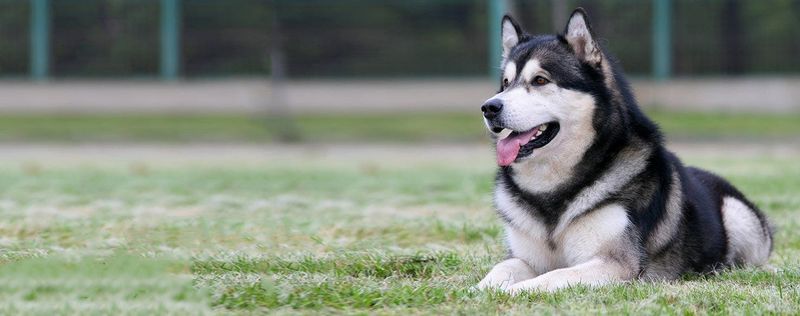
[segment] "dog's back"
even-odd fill
[[[713,198],[713,207],[707,212],[719,212],[720,215],[714,218],[721,217],[726,237],[726,249],[725,264],[730,265],[742,266],[751,265],[760,266],[766,263],[772,248],[772,229],[764,214],[738,190],[725,180],[714,174],[704,170],[690,167],[687,171],[687,175],[696,179],[699,185],[710,191],[709,197]]]

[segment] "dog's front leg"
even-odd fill
[[[506,290],[513,284],[535,277],[535,273],[529,265],[522,260],[517,258],[510,258],[494,266],[491,270],[476,287],[480,289],[494,288],[499,289]]]
[[[595,258],[584,263],[570,267],[551,271],[532,279],[516,283],[506,289],[506,291],[512,294],[516,294],[527,291],[547,291],[551,292],[568,286],[580,284],[594,286],[617,282],[627,281],[633,278],[635,274],[630,268],[626,268],[623,264],[615,260],[603,258]]]

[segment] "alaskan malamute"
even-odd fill
[[[528,35],[508,15],[502,19],[502,38],[503,58],[499,92],[481,106],[485,123],[495,140],[498,170],[494,195],[496,209],[504,224],[509,255],[508,259],[496,265],[479,284],[477,288],[497,288],[513,293],[529,290],[551,291],[574,284],[597,285],[638,279],[649,280],[675,279],[685,272],[707,272],[726,267],[766,264],[772,248],[772,229],[764,215],[733,186],[718,176],[703,170],[684,166],[679,159],[665,148],[658,127],[641,112],[621,72],[610,57],[597,42],[584,10],[578,8],[571,15],[562,35]]]

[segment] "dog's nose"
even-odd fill
[[[481,110],[485,118],[491,119],[497,116],[501,111],[503,106],[502,101],[495,99],[491,99],[481,106]]]

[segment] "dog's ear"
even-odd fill
[[[523,32],[519,25],[508,15],[505,15],[502,20],[501,25],[501,37],[503,50],[502,54],[503,58],[507,58],[512,48],[518,44],[522,40]]]
[[[602,53],[600,47],[594,39],[594,35],[586,13],[583,8],[579,7],[572,12],[563,35],[571,47],[578,58],[596,67],[602,62]]]

